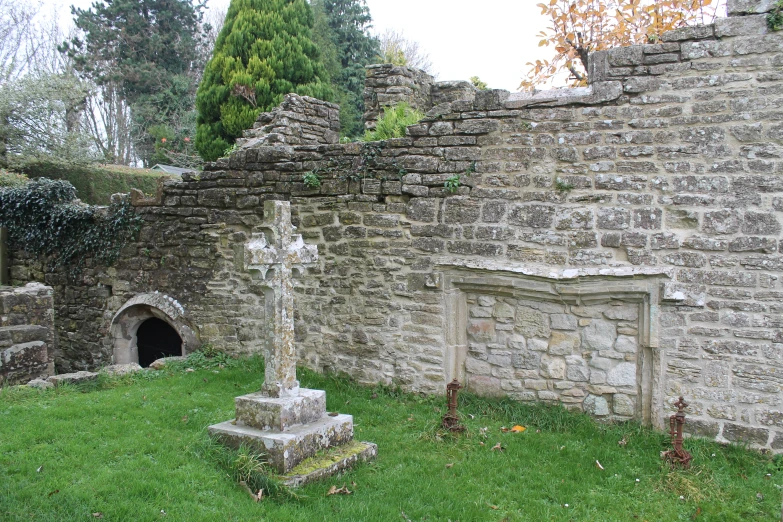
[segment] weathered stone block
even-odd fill
[[[542,377],[550,379],[564,379],[566,375],[566,363],[564,359],[560,357],[552,357],[545,355],[543,355],[541,361],[540,373]]]
[[[617,337],[617,333],[615,324],[604,320],[596,319],[583,329],[581,335],[583,348],[595,350],[607,350],[614,346]]]
[[[566,377],[568,381],[579,382],[588,382],[590,378],[590,369],[586,361],[581,356],[573,355],[566,355]]]
[[[522,334],[528,341],[528,346],[530,347],[531,338],[539,338],[548,339],[550,335],[549,317],[537,310],[527,307],[520,306],[516,308],[515,330]]]
[[[620,363],[609,371],[607,375],[607,382],[610,386],[631,387],[636,386],[636,365],[631,363]]]
[[[769,429],[755,428],[726,422],[723,427],[722,434],[724,438],[732,442],[747,443],[756,444],[764,446],[766,445],[769,437]]]
[[[574,332],[554,331],[551,335],[549,343],[548,352],[553,355],[569,355],[575,352],[580,345],[580,338],[578,333]]]
[[[576,330],[578,326],[577,318],[575,316],[566,314],[550,314],[550,325],[551,329],[556,330]]]
[[[590,394],[584,401],[583,406],[585,413],[599,417],[606,416],[610,414],[609,406],[607,400],[603,397]]]
[[[623,394],[614,394],[612,397],[612,403],[614,414],[623,416],[630,417],[635,416],[635,403],[633,399],[627,395]]]

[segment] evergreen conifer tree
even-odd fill
[[[318,49],[311,39],[313,16],[310,6],[305,0],[232,0],[226,16],[225,23],[217,39],[213,56],[207,65],[197,94],[196,105],[198,110],[196,148],[205,160],[213,161],[221,156],[245,130],[251,127],[260,113],[272,109],[282,101],[284,95],[293,92],[322,99],[332,98],[325,69],[319,59]]]
[[[343,136],[358,137],[364,132],[362,117],[364,109],[363,95],[365,76],[365,65],[379,62],[380,46],[378,39],[367,33],[371,26],[372,19],[365,0],[312,0],[312,6],[317,19],[313,37],[321,51],[335,91],[335,99],[341,108],[341,124]]]

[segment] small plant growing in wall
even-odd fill
[[[401,103],[391,107],[384,107],[382,116],[377,120],[375,131],[367,131],[364,136],[362,141],[376,141],[404,137],[408,126],[418,123],[424,116],[422,112],[412,108],[406,103]]]
[[[767,23],[769,28],[773,31],[778,31],[783,30],[783,0],[779,0],[775,5],[773,9],[767,16]]]
[[[455,193],[461,185],[461,175],[457,174],[446,179],[444,185],[445,190],[451,193]],[[476,172],[477,166],[475,161],[473,161],[466,170],[463,174],[469,177]]]
[[[316,171],[311,171],[304,174],[303,178],[303,182],[307,188],[316,189],[320,188],[322,179],[320,175]]]
[[[453,193],[457,191],[461,184],[460,175],[455,175],[446,179],[444,183],[444,187],[447,192]]]

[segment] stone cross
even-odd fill
[[[294,339],[293,269],[303,270],[305,265],[314,263],[318,258],[317,246],[305,244],[301,236],[293,233],[295,229],[291,222],[290,203],[285,201],[266,201],[264,205],[264,221],[261,232],[255,233],[245,246],[245,269],[260,272],[262,286],[264,290],[269,337],[265,351],[265,380],[262,391],[271,397],[281,397],[296,396],[300,390],[296,376],[296,364],[297,360]]]

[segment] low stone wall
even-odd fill
[[[53,300],[52,288],[36,283],[30,283],[22,287],[15,288],[7,287],[0,287],[0,385],[25,383],[34,378],[50,376],[54,374],[54,350],[55,346]]]

